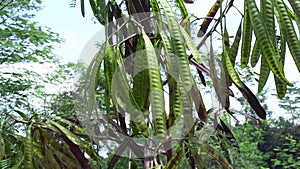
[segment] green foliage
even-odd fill
[[[11,0],[4,0],[0,2],[0,35],[1,39],[0,44],[0,68],[1,72],[0,79],[0,86],[1,90],[0,95],[0,109],[1,111],[0,116],[5,118],[6,114],[18,114],[24,118],[26,114],[32,112],[32,108],[35,107],[31,99],[39,99],[40,102],[46,98],[41,94],[44,87],[43,84],[48,82],[53,83],[51,79],[37,72],[33,67],[41,67],[41,63],[48,63],[47,68],[51,71],[56,69],[57,60],[52,53],[54,43],[58,43],[61,42],[57,34],[53,32],[48,28],[39,26],[33,19],[37,11],[41,9],[41,0],[34,0],[30,1],[26,0],[15,1]]]
[[[272,167],[277,168],[295,168],[295,169],[300,167],[300,153],[299,155],[300,147],[300,140],[295,140],[292,135],[288,135],[290,136],[286,136],[285,138],[288,142],[279,147],[275,147],[274,150],[273,149],[275,155],[271,160],[273,163]],[[286,148],[281,148],[284,147]]]
[[[287,88],[287,94],[284,98],[279,101],[279,107],[285,110],[286,113],[289,117],[290,115],[290,121],[292,121],[294,123],[298,123],[298,121],[297,121],[300,117],[300,108],[299,104],[300,94],[299,82],[295,82],[295,87],[291,88]]]
[[[89,162],[99,167],[100,163],[98,158],[95,154],[93,145],[91,139],[86,139],[84,130],[70,119],[66,120],[66,116],[70,115],[73,111],[68,107],[73,106],[71,102],[61,103],[51,107],[49,103],[54,96],[51,92],[46,92],[46,86],[56,85],[65,83],[70,77],[75,66],[74,64],[60,65],[52,52],[54,43],[61,42],[56,33],[51,32],[49,28],[42,27],[33,21],[34,16],[41,8],[41,0],[22,0],[18,1],[8,0],[2,0],[0,3],[0,64],[1,68],[0,83],[1,90],[0,95],[0,140],[1,144],[0,149],[0,168],[31,168],[86,168]],[[81,148],[90,156],[89,160],[79,160],[81,153]],[[46,73],[38,72],[37,67],[48,69]],[[69,132],[74,129],[77,134],[81,134],[82,139]]]
[[[293,103],[293,98],[298,97],[298,92],[295,92],[298,90],[297,85],[295,88],[289,89],[285,97],[279,101],[281,105],[283,104],[287,106],[281,106],[286,112],[294,112],[294,116],[290,118],[286,118],[280,117],[278,119],[273,117],[273,115],[278,115],[277,112],[272,112],[268,111],[271,119],[265,122],[261,123],[253,118],[245,118],[249,120],[241,125],[237,123],[232,129],[239,143],[240,148],[241,152],[237,159],[241,158],[244,160],[237,160],[233,162],[239,166],[244,166],[241,168],[258,168],[262,166],[266,168],[298,168],[297,160],[299,149],[297,144],[300,140],[298,118],[297,114],[298,110],[297,106],[289,106],[292,105],[298,105],[296,104],[289,104],[289,102]],[[260,94],[261,102],[264,103],[267,98],[268,92],[263,90]],[[251,110],[247,106],[243,107],[243,111],[248,114],[251,114]],[[242,102],[242,99],[238,100]],[[266,106],[266,110],[268,109]]]
[[[294,149],[296,149],[295,156],[299,156],[298,151],[299,153],[299,147],[295,147],[294,143],[299,142],[300,138],[299,132],[300,126],[296,124],[291,123],[290,121],[286,120],[281,117],[277,120],[271,120],[269,124],[268,124],[264,127],[263,140],[264,141],[259,144],[258,149],[264,153],[269,155],[264,158],[264,159],[268,164],[270,168],[274,167],[275,163],[279,165],[277,161],[287,162],[290,157],[289,152],[288,153],[289,150],[294,151]],[[283,154],[283,151],[284,149],[287,153],[285,157]]]
[[[0,35],[1,39],[0,44],[0,64],[6,63],[27,62],[38,62],[53,61],[54,57],[51,53],[54,44],[61,41],[56,33],[52,32],[49,28],[42,27],[38,25],[38,23],[34,22],[33,19],[37,11],[41,10],[41,0],[31,0],[33,1],[25,0],[16,1],[10,0],[2,0],[0,3],[0,25],[1,23],[0,31]]]
[[[258,149],[258,146],[264,142],[263,136],[264,132],[264,130],[251,122],[252,121],[246,121],[245,123],[241,125],[237,124],[233,129],[236,139],[237,137],[238,144],[240,148],[240,153],[235,153],[234,156],[235,157],[233,161],[237,167],[242,168],[257,168],[268,167],[268,165],[265,160],[269,156]]]
[[[141,161],[137,160],[131,159],[128,157],[123,156],[121,157],[120,157],[117,163],[114,167],[114,168],[119,169],[127,168],[130,169],[142,169],[143,167],[143,165]],[[109,164],[111,160],[115,154],[113,153],[109,153],[107,158],[103,160],[105,161],[102,167],[104,168],[108,168]]]

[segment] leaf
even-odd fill
[[[227,125],[226,125],[224,121],[220,119],[220,124],[218,124],[217,129],[218,130],[220,130],[225,134],[226,138],[230,144],[234,147],[239,151],[239,146],[236,139],[231,131]]]
[[[89,0],[90,4],[91,7],[94,14],[96,14],[97,13],[97,9],[98,5],[96,0]]]
[[[60,141],[55,139],[52,135],[49,134],[48,130],[40,130],[41,135],[43,135],[48,142],[48,145],[45,146],[46,151],[50,151],[49,152],[57,157],[57,161],[58,161],[65,166],[67,166],[71,168],[75,166],[77,166],[76,167],[80,165],[79,162],[78,162],[68,146],[66,147],[61,145]],[[57,128],[57,131],[53,130],[57,133],[61,133],[60,132]],[[52,127],[55,129],[56,129],[54,126]]]
[[[201,82],[205,87],[206,85],[206,83],[205,78],[201,70],[200,70],[196,68],[197,70],[197,72],[201,81]]]
[[[225,46],[228,52],[230,48],[229,35],[226,25],[224,27],[224,32],[222,38],[223,38],[224,46],[224,48]]]
[[[62,151],[61,147],[62,146],[56,143],[54,146],[53,143],[55,142],[52,142],[51,146],[48,147],[48,151],[51,151],[56,157],[58,162],[59,160],[60,164],[60,165],[71,168],[73,167],[74,168],[79,168],[80,165],[77,160],[74,156],[73,153],[71,156],[67,154],[72,153],[70,152],[66,152],[64,151],[69,151],[71,150],[66,150]]]
[[[183,18],[180,24],[180,25],[185,27],[185,29],[189,34],[190,32],[190,17],[185,6],[183,2],[183,0],[175,0],[175,3],[176,5],[179,9],[181,13],[181,15]]]
[[[184,0],[185,3],[188,3],[193,4],[195,2],[192,0]]]
[[[273,45],[274,43],[275,47],[277,43],[276,42],[275,25],[273,4],[272,4],[271,0],[261,0],[261,11],[262,17],[266,25],[268,33],[271,39]],[[258,93],[262,91],[269,77],[270,72],[270,68],[266,59],[269,56],[265,56],[263,53],[262,55],[261,62],[259,79],[258,84]],[[258,41],[256,41],[258,45],[260,45]],[[261,48],[260,51],[262,50]]]
[[[62,124],[64,124],[75,129],[75,131],[83,134],[87,132],[83,129],[83,128],[79,126],[75,123],[68,120],[59,116],[50,116],[49,118],[56,120]]]
[[[144,136],[148,136],[147,124],[146,124],[144,116],[135,99],[129,85],[129,80],[127,76],[125,68],[124,63],[119,50],[115,50],[115,55],[117,62],[118,66],[114,75],[112,83],[112,88],[111,90],[115,92],[115,93],[111,96],[114,102],[114,104],[116,104],[125,111],[130,113],[131,118],[132,116],[132,120],[136,126],[138,131],[140,131]]]
[[[286,93],[287,89],[287,88],[286,84],[282,82],[276,77],[273,78],[275,78],[275,82],[276,86],[277,96],[281,99],[283,99]]]
[[[194,84],[191,91],[191,96],[196,108],[198,111],[197,113],[199,118],[204,122],[206,122],[207,118],[207,113],[206,108],[204,102],[202,98],[202,96],[195,82]]]
[[[106,43],[102,44],[101,49],[96,53],[86,71],[86,74],[84,78],[83,91],[84,101],[87,105],[87,107],[89,111],[89,113],[93,111],[91,110],[96,110],[97,108],[96,98],[95,91],[99,81],[99,72],[100,66],[102,62],[106,52],[106,48],[108,44],[109,46],[108,42],[104,42]]]
[[[64,135],[74,144],[78,146],[90,156],[91,158],[96,159],[97,159],[98,156],[91,147],[92,146],[89,146],[87,142],[83,140],[82,139],[71,132],[66,128],[60,124],[56,122],[49,119],[49,121],[50,125],[46,126],[52,130],[57,132],[58,133],[62,133],[62,135]]]
[[[11,158],[9,158],[1,160],[1,157],[0,160],[0,168],[3,169],[10,169],[11,168],[11,164],[12,162]],[[5,153],[2,154],[5,155]]]
[[[70,140],[75,144],[77,145],[81,145],[82,143],[81,139],[80,139],[66,128],[60,124],[54,121],[50,120],[49,119],[49,123],[53,126],[59,129],[61,132],[62,133]]]
[[[21,160],[19,160],[14,166],[13,165],[11,169],[19,169],[21,164],[22,164],[23,158],[23,156]]]
[[[21,116],[23,120],[27,121],[29,119],[28,115],[20,111],[15,109],[14,111]]]
[[[179,81],[179,75],[178,64],[179,64],[177,60],[178,60],[174,54],[175,53],[169,52],[165,52],[165,56],[167,67],[166,65],[168,74],[172,76],[175,80]],[[165,51],[171,51],[171,39],[168,38],[165,32],[161,31],[160,30],[160,35],[162,39],[162,43]]]
[[[276,88],[277,94],[277,96],[281,99],[284,97],[287,91],[287,85],[278,79],[278,78],[274,76]],[[284,55],[281,55],[280,61],[282,65],[284,65],[284,61],[285,57]]]
[[[278,78],[274,76],[276,87],[277,95],[281,100],[284,97],[287,91],[287,85],[279,80]],[[283,68],[284,68],[284,64],[286,51],[286,40],[284,35],[282,34],[281,33],[280,43],[280,47],[279,52],[280,50],[280,55],[278,56],[280,56],[279,60]]]
[[[111,89],[112,81],[114,73],[115,73],[117,64],[115,55],[116,55],[111,47],[111,45],[106,40],[105,46],[104,61],[104,73],[106,82],[105,85],[105,98],[106,112],[108,116],[111,112],[111,91],[112,93]]]
[[[90,5],[91,7],[95,18],[97,18],[97,19],[101,25],[107,25],[108,21],[108,14],[109,12],[108,13],[110,6],[112,6],[116,4],[117,3],[112,3],[109,1],[104,1],[100,0],[102,1],[96,0],[90,0]],[[117,6],[116,6],[112,8],[117,8]]]
[[[274,10],[274,3],[273,5],[272,0],[261,0],[261,10],[262,18],[265,24],[269,35],[271,39],[273,44],[276,45],[276,36],[275,27]],[[276,46],[275,47],[276,49]]]
[[[175,0],[175,3],[180,10],[181,14],[182,15],[184,19],[189,17],[189,15],[185,6],[182,0]]]
[[[223,68],[221,72],[220,78],[218,77],[218,73],[216,69],[216,65],[214,56],[213,47],[214,46],[210,45],[209,66],[210,68],[210,76],[213,82],[213,86],[215,91],[218,98],[218,101],[222,104],[220,105],[225,106],[226,96],[225,94],[227,86],[224,73],[224,72]],[[224,43],[224,48],[225,50],[226,46]],[[215,104],[214,102],[213,104]]]
[[[137,49],[137,53],[136,51],[134,61],[133,88],[133,92],[134,98],[140,110],[145,114],[149,107],[149,95],[150,91],[149,78],[149,70],[144,68],[147,68],[147,60],[144,58],[145,54],[144,46],[144,42],[141,38],[138,42]],[[146,114],[143,115],[146,116]]]
[[[205,169],[203,157],[202,159],[201,155],[197,152],[199,152],[198,148],[194,147],[196,146],[191,145],[188,143],[184,144],[186,145],[191,153],[192,156],[195,160],[196,166],[197,164],[198,169]]]
[[[223,48],[227,48],[226,49],[230,54],[231,49],[229,41],[229,35],[228,33],[227,28],[225,25],[223,39],[224,44]],[[225,66],[224,68],[222,69],[221,70],[221,76],[224,75],[225,77],[225,82],[224,84],[228,85],[226,86],[231,86],[232,82],[228,74],[228,72]],[[223,65],[224,64],[225,65],[225,60],[224,62],[225,58],[223,55],[221,60]],[[233,60],[233,65],[235,62],[235,57],[237,56],[233,56],[231,59]],[[222,81],[217,83],[219,83],[224,82],[222,78],[221,80]],[[218,90],[217,93],[219,95],[222,93],[218,93]],[[225,100],[223,97],[224,102],[223,103],[225,102]],[[212,47],[211,50],[213,50]],[[224,105],[226,104],[222,104]]]
[[[157,1],[155,0],[151,0],[151,7],[152,11],[155,15],[160,14],[160,9]]]
[[[191,96],[190,93],[185,92],[185,91],[181,85],[181,95],[182,107],[183,113],[182,111],[184,123],[186,135],[189,137],[193,137],[193,129],[194,121],[192,107],[193,107],[192,102]]]
[[[56,158],[54,157],[55,155],[53,154],[47,149],[45,152],[45,154],[43,158],[47,159],[48,165],[46,166],[44,162],[43,165],[43,166],[47,168],[55,169],[59,169],[61,168],[59,164],[57,159],[55,159],[58,157],[56,156]]]

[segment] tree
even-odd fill
[[[288,86],[294,85],[286,79],[283,69],[287,45],[299,71],[300,69],[300,43],[292,22],[296,22],[299,29],[299,0],[290,0],[288,4],[281,0],[262,0],[259,7],[255,0],[244,0],[244,12],[241,16],[242,20],[231,43],[227,29],[230,18],[226,17],[228,12],[234,9],[234,1],[216,1],[201,25],[198,36],[203,38],[199,44],[194,44],[190,35],[190,27],[193,17],[188,12],[182,0],[177,0],[172,3],[165,0],[121,1],[97,1],[91,0],[90,4],[95,16],[101,24],[105,26],[105,41],[87,69],[86,75],[80,83],[79,88],[83,89],[79,98],[86,107],[81,107],[80,111],[86,118],[88,131],[100,125],[99,133],[118,133],[114,135],[107,135],[105,140],[96,140],[105,142],[109,140],[115,143],[117,147],[108,167],[113,168],[122,155],[128,156],[128,152],[136,155],[135,161],[143,164],[145,168],[157,167],[176,168],[182,159],[187,159],[191,168],[204,168],[203,157],[201,152],[205,151],[219,162],[224,168],[232,168],[228,156],[219,154],[214,147],[207,143],[207,139],[213,135],[210,129],[215,127],[226,134],[227,141],[234,138],[227,126],[218,118],[210,120],[220,112],[235,113],[230,110],[230,87],[233,83],[240,91],[256,114],[262,119],[266,119],[266,112],[250,89],[241,81],[239,73],[235,69],[238,54],[241,59],[241,67],[245,69],[250,63],[253,67],[261,60],[258,84],[258,90],[261,91],[269,77],[270,71],[274,75],[278,98],[284,97]],[[211,78],[218,101],[223,109],[212,108],[207,111],[207,106],[202,99],[201,92],[192,75],[191,67],[196,68],[199,76],[205,86],[205,79],[203,74]],[[213,36],[217,32],[221,35],[222,45],[222,55],[221,59],[214,55],[212,45],[208,43],[207,64],[198,51],[200,47],[205,47],[206,40]],[[106,112],[98,111],[95,97],[99,75],[97,73],[104,64],[105,84],[105,98]],[[90,123],[91,119],[99,117],[106,117],[106,126],[101,123]],[[85,14],[85,1],[81,1],[82,14]],[[167,91],[169,99],[164,99],[164,91]],[[212,27],[208,27],[213,21],[213,17],[215,22]],[[170,103],[165,110],[165,102]],[[180,132],[173,130],[182,127]],[[255,42],[252,48],[252,38]],[[219,11],[219,18],[215,17]],[[180,12],[175,14],[174,9]],[[238,49],[241,45],[240,55]]]
[[[293,88],[288,88],[286,96],[280,100],[279,106],[291,117],[285,117],[281,116],[277,119],[270,119],[269,124],[264,126],[263,138],[263,142],[259,144],[259,150],[264,153],[269,155],[269,158],[265,158],[265,161],[268,162],[270,168],[298,168],[299,166],[298,160],[299,154],[299,146],[297,146],[300,139],[299,132],[299,127],[300,127],[298,122],[299,118],[299,108],[295,100],[299,97],[298,91],[300,87],[296,86]],[[299,83],[295,82],[295,86]]]
[[[299,112],[300,108],[298,104],[298,100],[300,99],[299,94],[300,89],[299,87],[299,83],[297,82],[295,82],[295,87],[291,88],[287,88],[287,94],[284,98],[280,100],[279,107],[285,110],[287,114],[291,116],[290,120],[294,123],[298,123],[297,120],[298,118],[299,120]]]
[[[8,0],[2,0],[0,4],[0,29],[1,43],[0,47],[1,55],[0,61],[1,65],[5,63],[32,62],[44,62],[48,60],[53,61],[54,57],[51,53],[54,44],[61,41],[56,33],[52,32],[49,28],[39,26],[36,22],[32,21],[37,11],[41,10],[41,0],[22,0],[18,1]]]
[[[288,88],[286,96],[280,100],[280,106],[283,110],[280,112],[272,112],[265,107],[266,111],[271,113],[268,120],[261,124],[257,123],[253,118],[248,118],[245,123],[240,124],[236,124],[233,128],[233,132],[237,138],[240,148],[241,152],[240,157],[241,155],[243,160],[237,161],[241,168],[246,168],[251,166],[251,168],[258,168],[263,166],[270,168],[298,168],[299,146],[296,146],[300,139],[298,132],[299,128],[297,112],[298,107],[293,101],[299,94],[295,91],[299,90],[296,82],[294,88]],[[280,116],[279,119],[277,116],[282,112],[294,112],[292,118]],[[261,103],[264,104],[267,98],[268,93],[264,90],[260,93],[262,100],[261,98]],[[249,107],[244,107],[242,111],[247,112],[249,111]]]
[[[13,108],[28,107],[26,99],[30,99],[30,95],[34,95],[31,91],[40,88],[40,84],[36,83],[43,78],[34,70],[26,68],[25,63],[36,64],[37,67],[39,63],[46,63],[44,62],[55,64],[57,61],[52,53],[54,43],[58,43],[61,42],[57,34],[53,32],[48,28],[42,27],[32,20],[34,17],[36,12],[41,9],[41,0],[35,0],[30,1],[26,0],[16,1],[10,0],[2,0],[0,3],[0,34],[1,38],[0,47],[0,66],[2,73],[0,77],[1,87],[1,112],[6,112]],[[50,65],[48,69],[51,69]]]
[[[74,68],[74,64],[61,65],[52,52],[53,45],[62,41],[57,34],[53,32],[48,28],[39,26],[33,19],[36,13],[42,8],[40,0],[22,0],[18,1],[10,0],[1,0],[0,3],[0,64],[1,68],[0,83],[1,90],[0,95],[0,168],[78,168],[86,166],[89,161],[87,159],[79,160],[83,155],[78,144],[84,142],[79,136],[75,137],[68,129],[72,129],[71,122],[62,118],[60,114],[53,114],[56,110],[52,110],[48,101],[53,99],[53,94],[45,92],[45,85],[58,85],[68,79]],[[84,150],[93,158],[91,145],[86,142]],[[49,74],[31,68],[31,66],[48,68]],[[67,115],[68,111],[63,113]]]

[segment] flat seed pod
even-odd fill
[[[261,16],[256,5],[256,4],[255,0],[248,0],[249,13],[251,22],[252,24],[255,35],[261,46],[262,53],[265,57],[268,64],[273,73],[282,81],[286,83],[288,85],[292,86],[293,84],[286,79],[283,72],[279,62],[276,56],[277,55],[275,49],[275,44],[273,44],[265,24],[261,17]]]
[[[146,54],[149,71],[150,92],[150,102],[152,114],[152,118],[154,122],[154,131],[157,136],[162,136],[165,134],[166,130],[166,118],[164,100],[162,85],[161,80],[161,76],[159,70],[158,63],[155,51],[153,46],[149,38],[144,31],[143,33],[142,31],[142,37],[144,41],[145,45]]]
[[[248,63],[249,58],[251,49],[252,35],[253,30],[251,26],[249,11],[249,6],[247,2],[249,0],[245,0],[244,3],[244,15],[243,26],[242,37],[241,54],[241,64],[242,68],[246,67]]]

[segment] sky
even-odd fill
[[[66,41],[55,48],[54,53],[58,55],[64,63],[73,61],[73,63],[77,61],[84,47],[87,43],[98,31],[102,29],[101,25],[93,20],[93,16],[89,5],[87,0],[85,6],[86,16],[82,18],[80,7],[79,0],[77,0],[77,4],[75,8],[70,8],[71,0],[44,0],[43,2],[44,10],[40,11],[37,16],[36,19],[41,25],[50,27],[53,31],[59,33],[60,37]],[[189,12],[194,14],[199,17],[205,16],[215,1],[209,1],[195,0],[195,4],[185,4]],[[234,35],[235,32],[240,22],[241,17],[235,9],[231,9],[228,14],[228,22],[230,22],[228,29],[230,35]],[[297,76],[297,71],[292,59],[290,55],[288,55],[286,63],[285,70],[287,78],[293,81],[298,80],[299,74]],[[242,3],[234,3],[241,12],[243,11]]]
[[[76,62],[81,54],[84,48],[88,42],[98,31],[102,29],[101,25],[96,21],[94,23],[93,18],[92,12],[87,0],[85,6],[86,16],[82,18],[80,7],[79,0],[77,0],[77,4],[75,8],[70,8],[71,0],[44,0],[43,2],[44,10],[40,11],[37,15],[36,19],[42,26],[46,26],[51,28],[55,32],[59,33],[61,38],[65,39],[65,42],[59,45],[55,48],[54,53],[57,54],[63,63],[72,62]],[[205,16],[215,1],[195,0],[195,4],[186,4],[189,13],[194,13],[196,16],[201,17]],[[241,16],[236,9],[231,9],[228,14],[227,18],[232,18],[227,20],[228,23],[230,21],[228,29],[230,35],[234,35],[237,29],[241,19]],[[285,69],[286,75],[289,80],[294,81],[299,80],[299,73],[294,65],[293,61],[290,55],[287,55],[287,59]],[[234,5],[243,12],[243,8],[242,3],[236,3],[239,1],[235,1]],[[278,109],[278,107],[274,106],[274,99],[267,100],[273,109]],[[267,84],[272,86],[275,84],[270,79]],[[216,41],[215,48],[222,45]],[[253,90],[254,94],[257,90]]]
[[[94,22],[92,12],[87,0],[85,6],[86,16],[82,17],[81,13],[79,0],[77,0],[77,4],[74,9],[70,7],[71,0],[44,0],[43,3],[44,9],[38,13],[36,19],[41,25],[49,27],[55,32],[59,33],[61,38],[65,39],[65,43],[58,45],[54,51],[62,60],[63,62],[76,61],[80,55],[81,52],[88,41],[94,35],[103,28],[101,26],[98,22]],[[204,1],[196,0],[194,4],[186,4],[189,12],[195,14],[200,17],[202,17],[206,15],[210,8],[214,3],[214,1]],[[230,25],[234,25],[228,31],[232,30],[232,34],[237,28],[241,17],[240,16]],[[229,12],[229,15],[233,15],[237,13]],[[198,8],[201,7],[201,10]]]
[[[80,9],[80,5],[78,4],[79,0],[78,0],[77,4],[75,8],[70,8],[71,0],[44,0],[43,3],[44,9],[38,13],[36,19],[42,26],[46,26],[51,28],[53,32],[59,33],[60,37],[64,39],[65,43],[60,44],[55,48],[54,53],[60,57],[63,63],[70,62],[76,62],[84,46],[88,41],[97,31],[101,29],[100,23],[92,21],[92,15],[90,7],[86,4],[86,16],[82,17]]]

